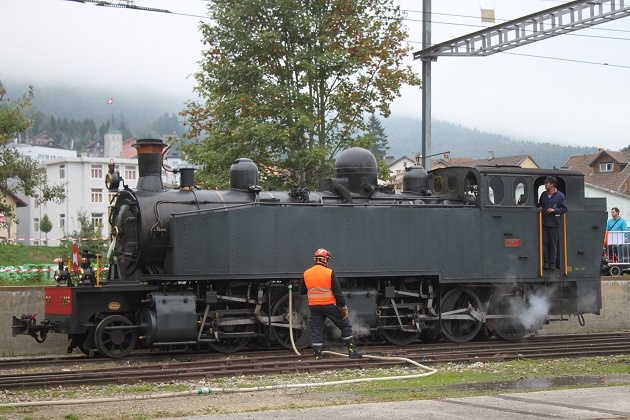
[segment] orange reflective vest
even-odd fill
[[[320,264],[317,264],[304,272],[303,278],[307,289],[308,301],[310,306],[314,306],[335,304],[336,300],[332,291],[332,269]]]

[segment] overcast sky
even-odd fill
[[[618,150],[630,144],[629,129],[625,125],[630,116],[627,103],[630,99],[630,17],[614,21],[486,57],[441,57],[432,64],[432,117],[469,127],[524,139]],[[195,81],[191,76],[197,69],[202,47],[198,24],[206,15],[207,2],[199,0],[138,0],[135,5],[171,10],[172,14],[166,14],[96,6],[63,0],[0,0],[2,5],[0,79],[9,85],[54,83],[91,86],[107,90],[115,98],[117,92],[138,88],[151,88],[183,100],[191,97]],[[432,42],[439,43],[492,25],[480,22],[480,7],[493,9],[498,23],[566,3],[553,0],[433,0]],[[422,0],[395,0],[408,14],[409,40],[415,51],[422,49]],[[392,107],[393,115],[421,116],[421,90],[405,88]],[[420,75],[422,65],[410,56],[407,63]]]

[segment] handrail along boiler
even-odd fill
[[[137,348],[192,346],[233,353],[248,345],[292,347],[289,327],[298,348],[310,346],[307,301],[296,292],[303,270],[311,264],[312,251],[324,246],[336,256],[331,262],[341,282],[348,307],[363,341],[386,341],[400,346],[441,336],[453,342],[466,342],[480,335],[494,335],[505,340],[517,340],[540,329],[547,322],[590,313],[599,314],[601,307],[600,268],[606,212],[605,199],[585,197],[583,175],[577,172],[506,167],[445,167],[428,172],[416,165],[406,168],[402,193],[377,184],[376,160],[368,150],[354,147],[344,151],[336,158],[334,177],[320,180],[318,192],[298,185],[287,191],[263,191],[258,185],[258,169],[251,160],[242,158],[232,161],[229,190],[197,190],[192,170],[183,170],[179,189],[165,189],[161,181],[162,153],[166,146],[161,140],[145,139],[137,140],[139,179],[135,190],[126,185],[111,163],[106,182],[111,191],[118,191],[110,208],[111,246],[113,261],[107,280],[97,287],[89,281],[46,288],[46,316],[39,325],[31,314],[13,318],[13,333],[32,335],[41,342],[50,331],[70,337],[69,351],[76,347],[90,356],[98,352],[109,357],[124,357]],[[542,271],[542,218],[536,207],[545,176],[554,175],[570,206],[561,223],[560,270]],[[289,317],[289,290],[292,290],[293,314]]]

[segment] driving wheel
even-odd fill
[[[292,296],[292,312],[293,340],[297,349],[301,349],[305,348],[311,344],[311,333],[308,321],[309,315],[308,302],[305,296],[293,291]],[[278,298],[274,303],[272,307],[271,316],[275,320],[283,325],[272,325],[271,328],[273,335],[278,344],[287,349],[292,349],[291,338],[289,328],[289,294],[287,293]]]
[[[516,341],[520,340],[530,332],[523,324],[520,319],[514,316],[514,312],[523,313],[527,313],[526,309],[526,304],[523,299],[510,294],[500,294],[492,297],[488,305],[488,315],[502,315],[506,317],[502,318],[491,318],[487,320],[488,327],[498,338],[507,341]],[[512,308],[523,308],[516,311]]]
[[[445,314],[441,321],[441,332],[447,340],[458,343],[468,342],[476,337],[482,326],[482,322],[471,316],[471,311],[481,311],[482,305],[477,293],[471,289],[463,287],[458,287],[448,291],[442,298],[441,309],[441,313]],[[459,311],[452,314],[446,314],[453,311]]]

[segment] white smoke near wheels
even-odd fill
[[[548,297],[544,295],[530,295],[527,300],[522,300],[514,299],[510,301],[510,311],[512,315],[516,317],[523,327],[527,329],[539,329],[542,321],[548,316],[551,305],[551,303]]]

